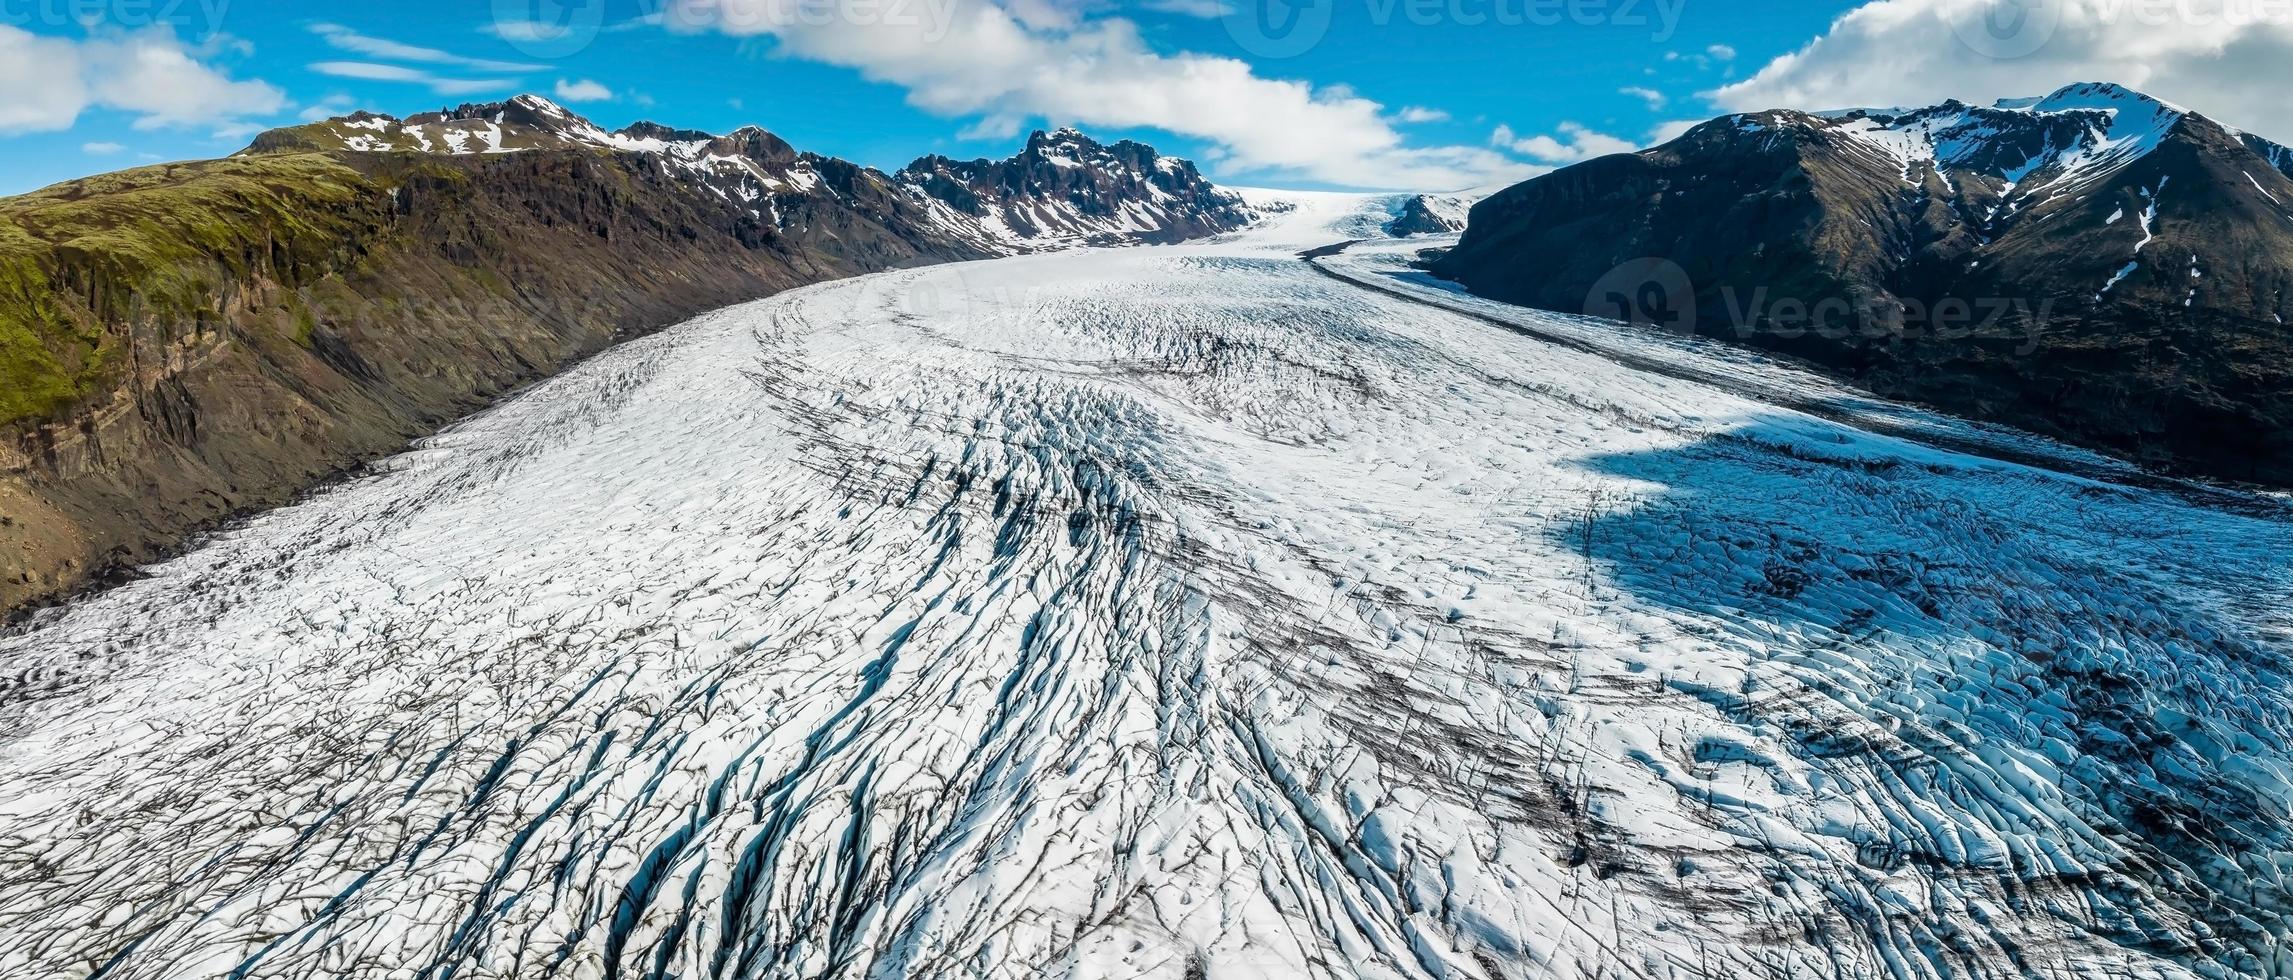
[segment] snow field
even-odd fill
[[[1051,254],[899,272],[794,291],[626,345],[430,440],[367,477],[254,521],[132,583],[1,638],[0,975],[36,977],[1969,977],[2283,976],[2288,805],[2288,522],[2264,500],[2242,511],[1902,442],[1331,280],[1291,255],[1384,220],[1373,198],[1258,195],[1288,210],[1255,231],[1193,246]],[[1783,388],[1821,385],[1774,366],[1560,319],[1550,324]],[[1864,405],[1905,427],[2012,440],[1896,406]],[[1393,272],[1373,250],[1354,271]]]

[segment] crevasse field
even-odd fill
[[[1400,268],[1412,245],[1368,243],[1313,268],[1299,249],[1374,234],[1385,201],[1301,195],[1256,232],[1182,247],[1069,252],[888,274],[789,292],[623,346],[428,441],[373,473],[219,536],[183,558],[0,638],[0,976],[19,978],[1373,977],[1377,978],[2264,977],[2289,975],[2287,873],[2293,870],[2293,524],[2283,500],[2110,479],[2110,462],[1855,396],[1757,358],[1445,294]],[[1533,340],[1445,305],[1582,341]]]

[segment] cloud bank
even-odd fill
[[[1706,94],[1729,112],[1784,107],[1808,109],[1929,104],[1952,98],[1982,105],[2002,97],[2036,96],[2076,82],[2115,81],[2271,138],[2293,139],[2293,121],[2285,113],[2284,69],[2293,62],[2293,3],[2269,0],[1878,0],[1849,11],[1805,47],[1776,59],[1748,78]]]
[[[83,112],[95,107],[134,113],[137,129],[210,125],[228,133],[244,130],[246,117],[269,115],[286,107],[285,93],[262,81],[236,80],[210,62],[228,39],[217,38],[197,48],[184,45],[168,27],[154,27],[130,33],[104,33],[81,40],[40,36],[0,24],[0,134],[69,130]]]
[[[1187,52],[1159,53],[1146,45],[1132,21],[1096,16],[1046,0],[955,0],[907,4],[852,0],[796,6],[781,0],[675,0],[663,20],[673,30],[714,30],[739,36],[771,36],[780,54],[854,69],[870,80],[902,86],[911,105],[939,115],[983,117],[967,131],[980,135],[1011,131],[1028,119],[1091,126],[1154,128],[1206,140],[1217,148],[1212,161],[1231,172],[1379,189],[1454,189],[1525,176],[1534,169],[1488,146],[1407,146],[1394,121],[1406,116],[1342,87],[1263,77],[1241,60]]]

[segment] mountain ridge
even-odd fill
[[[503,154],[539,150],[590,150],[650,154],[741,208],[778,223],[784,197],[814,191],[826,169],[867,185],[870,192],[903,194],[924,211],[919,219],[946,236],[990,254],[1089,245],[1164,243],[1230,230],[1255,217],[1241,198],[1212,186],[1188,161],[1162,156],[1146,144],[1128,140],[1103,145],[1076,130],[1035,131],[1011,158],[962,161],[926,154],[893,175],[798,149],[763,128],[748,124],[722,136],[643,120],[611,132],[546,97],[525,94],[502,102],[470,104],[399,118],[364,111],[261,135],[244,153],[311,149],[351,152],[409,152],[458,156]]]
[[[1590,295],[1635,262],[1663,261],[1679,272],[1653,287],[1697,332],[1802,359],[1873,391],[2042,432],[2180,473],[2293,485],[2293,341],[2282,328],[2293,278],[2293,151],[2119,85],[2085,82],[2034,99],[1826,113],[1775,110],[1718,117],[1657,148],[1590,161],[1509,187],[1476,207],[1457,246],[1429,263],[1431,270],[1488,297],[1555,310],[1613,315]]]

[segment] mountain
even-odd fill
[[[1412,195],[1399,201],[1397,212],[1383,229],[1387,234],[1397,237],[1406,237],[1423,234],[1447,234],[1465,229],[1467,216],[1472,203],[1470,199],[1452,196]]]
[[[248,152],[310,149],[357,152],[407,152],[451,156],[479,156],[537,150],[585,150],[646,155],[750,220],[819,245],[833,236],[806,235],[821,211],[857,206],[880,223],[914,239],[989,256],[1075,246],[1174,242],[1240,228],[1256,216],[1238,196],[1212,186],[1189,161],[1161,156],[1150,146],[1126,140],[1107,147],[1072,129],[1034,133],[1020,152],[1005,160],[958,161],[927,155],[894,176],[793,148],[769,132],[750,126],[722,136],[643,121],[611,133],[547,99],[525,95],[502,104],[472,105],[400,119],[365,112],[263,135]]]
[[[1071,221],[1022,224],[959,208],[914,183],[845,161],[800,151],[760,128],[718,136],[643,122],[612,133],[545,99],[529,96],[401,118],[363,112],[263,134],[235,157],[89,177],[0,202],[0,515],[0,614],[169,551],[190,531],[282,500],[622,339],[805,283],[891,268],[1096,243],[1170,240],[1238,228],[1254,213],[1186,166],[1133,143],[1078,159],[1072,180],[1014,186],[997,214],[1072,214]],[[1032,168],[1044,143],[1097,146],[1077,137],[1039,137],[1004,167]]]
[[[2117,85],[2088,84],[1984,107],[1952,102],[1926,108],[1807,113],[1782,110],[1720,117],[1654,149],[1593,160],[1507,188],[1474,208],[1462,239],[1430,268],[1482,295],[1548,309],[1614,315],[1614,289],[1649,257],[1675,264],[1677,281],[1625,284],[1625,294],[1654,285],[1655,318],[1680,327],[1692,310],[1694,331],[1805,359],[1877,392],[2011,423],[2162,466],[2231,479],[2293,484],[2293,338],[2284,327],[2293,277],[2293,151]]]
[[[922,157],[894,176],[900,184],[953,210],[985,236],[975,243],[986,249],[1019,248],[1041,241],[1117,244],[1128,241],[1171,242],[1230,230],[1250,221],[1253,212],[1239,198],[1208,185],[1189,161],[1159,156],[1151,147],[1129,140],[1103,146],[1071,128],[1051,133],[1035,132],[1020,153],[1005,161],[958,161],[942,156]]]

